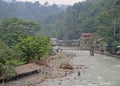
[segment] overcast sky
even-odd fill
[[[20,1],[30,1],[31,2],[38,1],[42,4],[45,4],[43,3],[48,2],[50,5],[54,3],[58,4],[71,5],[72,5],[77,2],[86,1],[84,0],[17,0]]]

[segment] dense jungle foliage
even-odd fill
[[[0,74],[4,76],[4,77],[9,79],[10,77],[15,75],[14,67],[21,65],[26,63],[39,61],[40,63],[41,58],[46,58],[50,55],[52,50],[52,46],[49,40],[51,39],[47,36],[44,36],[36,35],[36,31],[39,31],[40,29],[40,25],[31,21],[27,20],[24,20],[16,18],[10,18],[8,19],[7,19],[0,24],[0,57]]]
[[[102,42],[106,43],[108,48],[106,49],[111,53],[117,54],[115,53],[119,50],[120,44],[120,0],[85,0],[87,1],[77,3],[72,6],[64,6],[66,5],[57,6],[56,4],[50,5],[48,4],[50,3],[44,3],[46,4],[42,5],[37,1],[33,2],[35,3],[29,2],[22,2],[13,0],[10,2],[2,0],[0,0],[0,53],[0,74],[4,75],[4,76],[9,78],[12,74],[13,77],[16,74],[11,70],[11,73],[9,70],[10,75],[7,73],[9,69],[13,69],[17,66],[23,64],[30,62],[34,60],[39,60],[43,57],[47,57],[50,54],[52,46],[49,42],[50,38],[47,36],[55,37],[61,40],[66,40],[79,39],[81,33],[90,33],[95,34],[93,38],[97,39],[99,38],[103,38]],[[40,35],[44,35],[45,36],[40,36]]]

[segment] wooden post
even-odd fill
[[[93,41],[91,41],[90,46],[90,56],[94,56],[94,48]]]

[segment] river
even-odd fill
[[[79,77],[77,74],[78,70],[74,70],[76,71],[72,74],[68,75],[65,77],[58,78],[52,79],[48,79],[40,84],[36,86],[120,86],[120,61],[119,59],[108,56],[97,54],[93,55],[95,56],[90,56],[89,51],[81,50],[63,50],[63,52],[73,53],[77,54],[76,55],[71,61],[72,64],[77,65],[85,65],[85,68],[81,69],[79,69],[81,73],[81,74]]]

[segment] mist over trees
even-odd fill
[[[46,4],[42,5],[37,1],[33,2],[35,3],[29,2],[24,2],[16,1],[8,2],[0,0],[0,14],[1,12],[0,16],[1,18],[0,22],[1,21],[8,17],[13,17],[15,16],[21,18],[33,20],[33,21],[46,22],[53,21],[51,20],[49,18],[49,21],[46,21],[47,18],[45,17],[49,17],[48,15],[53,13],[54,14],[55,12],[58,13],[65,10],[64,9],[64,8],[59,7],[55,4],[51,5],[48,4],[47,6]],[[56,18],[54,16],[54,19],[53,20]],[[59,20],[61,18],[60,16]]]
[[[41,30],[42,32],[40,33],[44,33],[50,35],[52,34],[53,35],[55,31],[54,31],[56,23],[57,22],[58,22],[63,19],[64,19],[64,13],[66,12],[64,12],[68,6],[64,5],[57,6],[56,4],[50,5],[48,5],[50,4],[46,2],[44,5],[42,5],[37,1],[33,2],[35,3],[29,2],[22,2],[13,0],[11,1],[6,0],[4,1],[0,0],[0,22],[1,22],[5,19],[11,17],[16,17],[22,19],[33,20],[31,21],[39,22],[41,25]]]

